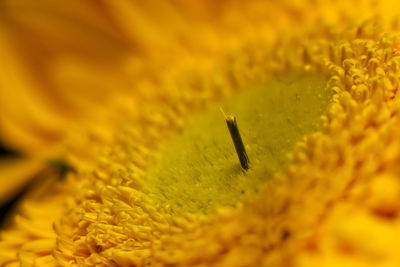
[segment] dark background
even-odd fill
[[[1,227],[4,221],[6,216],[11,209],[15,204],[21,197],[23,194],[21,191],[21,193],[17,195],[6,203],[0,204],[0,227]],[[0,160],[1,160],[18,156],[18,154],[14,151],[10,149],[9,149],[0,142]],[[2,178],[1,176],[0,179]]]

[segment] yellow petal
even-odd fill
[[[44,163],[40,161],[29,159],[8,159],[6,160],[0,160],[0,203],[3,203],[21,191],[44,167]]]

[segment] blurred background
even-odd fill
[[[10,199],[4,203],[3,202],[0,206],[0,228],[2,224],[5,217],[8,212],[18,199],[19,199],[20,195],[18,195],[11,199]],[[4,144],[0,144],[0,160],[17,156],[17,153],[5,147]]]

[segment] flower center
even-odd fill
[[[170,205],[173,212],[181,211],[208,214],[218,206],[234,206],[247,193],[254,193],[262,182],[272,178],[275,173],[282,170],[287,162],[287,154],[296,142],[300,141],[305,134],[311,132],[317,125],[330,100],[331,93],[325,89],[326,80],[315,74],[291,74],[284,77],[272,78],[223,102],[198,115],[193,116],[184,129],[183,133],[175,137],[164,151],[161,160],[149,171],[145,189],[151,197],[162,205]],[[244,172],[241,167],[225,122],[225,117],[221,114],[220,107],[228,114],[234,114],[237,118],[244,144],[251,162],[249,170]]]

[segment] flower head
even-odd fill
[[[2,50],[1,56],[10,62],[9,75],[0,78],[6,97],[14,96],[11,87],[24,92],[28,105],[18,109],[4,104],[4,139],[34,156],[40,167],[35,172],[37,178],[21,202],[12,221],[2,232],[0,246],[0,261],[3,265],[76,266],[293,266],[391,265],[398,262],[396,248],[400,190],[398,161],[400,141],[398,94],[399,41],[395,7],[390,2],[348,1],[329,3],[316,1],[246,2],[227,1],[183,2],[86,1],[72,5],[41,2],[17,1],[4,4],[8,20],[2,27],[16,36]],[[294,72],[308,73],[326,79],[324,83],[332,98],[321,118],[320,126],[306,135],[290,152],[291,162],[272,179],[262,181],[253,192],[233,204],[199,212],[174,208],[173,194],[166,194],[165,202],[157,201],[148,175],[160,159],[171,138],[185,128],[185,121],[194,114],[255,84],[264,82],[272,77],[285,77]],[[68,173],[65,180],[57,180],[57,173],[42,164],[48,155],[62,157],[77,171]],[[29,41],[23,57],[17,50],[21,37]],[[35,150],[44,146],[49,152],[45,157]],[[54,19],[54,23],[44,23],[43,16]],[[13,10],[26,10],[26,18]],[[28,111],[34,119],[26,124]],[[20,25],[22,31],[16,31],[13,25]],[[42,44],[32,36],[41,36]],[[40,53],[50,53],[44,60]]]

